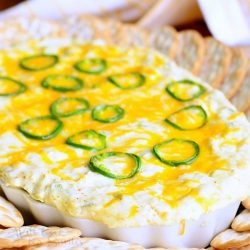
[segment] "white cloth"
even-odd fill
[[[150,28],[160,27],[166,24],[175,25],[186,23],[201,17],[200,10],[213,36],[219,40],[231,46],[239,46],[250,45],[250,0],[160,0],[74,0],[28,0],[14,7],[0,13],[0,20],[12,15],[19,15],[26,16],[31,15],[43,18],[56,20],[70,15],[87,14],[91,14],[110,17],[123,21],[137,21],[139,25]]]
[[[70,15],[89,14],[112,17],[124,21],[131,21],[136,20],[142,16],[152,5],[156,1],[154,0],[91,0],[29,0],[21,3],[5,11],[0,13],[0,20],[5,18],[9,16],[21,15],[25,16],[30,15],[34,15],[43,18],[56,20]]]
[[[235,46],[236,45],[250,45],[250,0],[198,0],[201,9],[206,22],[210,30],[214,37],[223,42],[229,45]]]

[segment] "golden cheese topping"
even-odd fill
[[[10,77],[25,84],[27,89],[19,95],[0,98],[0,150],[1,177],[7,184],[25,189],[34,198],[52,205],[70,215],[99,220],[111,226],[125,225],[168,224],[188,218],[194,218],[218,205],[231,202],[241,198],[238,193],[231,197],[223,193],[219,183],[233,173],[247,168],[247,156],[243,149],[249,142],[246,136],[249,132],[249,125],[242,114],[238,114],[222,95],[175,65],[158,53],[137,48],[125,49],[102,45],[89,44],[52,47],[41,47],[38,43],[27,48],[0,52],[0,75],[6,77]],[[135,164],[134,159],[126,156],[97,159],[101,168],[89,169],[90,158],[108,152],[120,152],[137,156],[140,161],[140,167]],[[41,137],[57,128],[58,120],[64,124],[54,136],[45,140]],[[173,85],[170,93],[166,89],[167,85],[183,80],[187,80],[198,84]],[[110,172],[122,176],[128,176],[136,165],[138,170],[128,178],[111,178],[105,173]],[[19,129],[21,124],[28,121],[24,127],[32,134],[38,135],[39,139],[27,136]],[[0,91],[12,92],[16,87],[6,82]],[[193,206],[194,212],[183,212],[184,200]],[[52,104],[62,99],[64,101],[57,104],[57,112],[52,112]],[[244,180],[240,177],[240,185],[244,186],[242,196],[246,195]],[[211,193],[203,191],[211,185]],[[31,120],[40,117],[49,117],[49,119]],[[231,158],[237,151],[240,157]],[[153,151],[157,144],[158,156]],[[74,88],[75,83],[82,83],[78,87]],[[69,137],[72,143],[65,143]],[[163,143],[173,139],[170,144]],[[43,55],[54,55],[47,58]],[[75,109],[81,112],[74,114]],[[20,62],[25,62],[24,68]],[[78,144],[86,146],[81,148]],[[84,103],[78,101],[84,99]]]

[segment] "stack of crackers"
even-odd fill
[[[136,46],[153,48],[166,55],[182,67],[186,69],[222,91],[240,111],[245,112],[250,120],[250,66],[249,59],[246,54],[240,48],[230,48],[210,37],[205,39],[197,32],[193,30],[189,30],[178,32],[172,27],[168,26],[150,31],[138,26],[129,24],[124,24],[114,20],[108,19],[103,19],[96,17],[87,15],[70,17],[57,22],[47,21],[34,17],[27,18],[27,17],[12,18],[0,23],[0,48],[12,46],[31,39],[55,38],[71,38],[77,41],[84,42],[90,42],[94,40],[100,40],[110,44],[114,44],[122,46]]]
[[[123,24],[113,20],[103,19],[91,16],[78,16],[56,22],[41,20],[35,17],[25,18],[19,17],[10,19],[0,23],[0,49],[15,46],[30,39],[63,38],[69,37],[78,42],[90,42],[94,40],[98,40],[122,46],[137,46],[154,48],[174,60],[177,64],[203,79],[214,87],[220,89],[240,111],[245,112],[250,120],[250,63],[248,58],[240,49],[227,47],[218,41],[212,38],[203,38],[195,31],[191,30],[178,32],[172,27],[167,26],[156,30],[150,31],[134,25]],[[0,196],[0,225],[4,228],[0,230],[0,249],[18,249],[33,250],[62,249],[69,250],[73,249],[100,250],[111,249],[122,250],[133,249],[146,249],[141,246],[126,243],[93,238],[80,238],[81,232],[77,229],[70,228],[48,227],[37,225],[23,226],[24,221],[20,212],[11,204]],[[236,217],[232,223],[231,228],[221,233],[215,237],[211,243],[212,249],[239,249],[250,250],[250,198],[243,202],[245,210]]]
[[[113,241],[95,238],[82,238],[80,230],[67,227],[47,227],[40,225],[23,226],[24,221],[20,212],[10,203],[0,196],[0,224],[4,229],[0,229],[0,249],[25,250],[58,250],[62,249],[67,250],[77,250],[75,249],[84,250],[146,250],[141,246],[117,241]],[[250,197],[243,202],[244,209],[241,213],[237,215],[232,224],[230,229],[225,230],[227,231],[222,232],[213,239],[211,243],[211,250],[221,249],[242,250],[250,250]],[[150,250],[165,250],[162,248],[153,248]]]
[[[236,216],[231,225],[231,229],[228,229],[218,235],[212,240],[211,245],[213,247],[216,249],[229,249],[233,250],[237,249],[246,250],[250,250],[250,197],[241,203],[243,204],[243,205],[245,209],[239,214]]]

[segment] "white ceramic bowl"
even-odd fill
[[[68,226],[80,229],[85,237],[99,237],[139,244],[145,247],[193,247],[200,248],[208,246],[213,237],[221,231],[227,228],[230,224],[235,216],[240,203],[241,202],[236,202],[218,210],[203,215],[198,220],[185,222],[185,230],[182,225],[166,226],[155,226],[153,225],[141,227],[127,228],[110,228],[103,224],[92,220],[71,217],[64,215],[54,207],[42,203],[34,200],[25,191],[7,186],[1,182],[1,186],[8,199],[14,204],[24,213],[31,213],[39,223],[49,226],[53,225],[62,226]]]

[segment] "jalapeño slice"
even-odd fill
[[[177,111],[166,118],[165,121],[172,126],[177,129],[182,130],[193,130],[198,129],[204,126],[207,122],[207,114],[206,112],[201,106],[197,105],[193,105],[186,107]]]
[[[63,127],[63,123],[59,120],[57,118],[50,116],[41,116],[43,117],[31,118],[33,119],[28,119],[24,121],[18,125],[18,130],[24,135],[29,138],[33,139],[42,140],[46,140],[54,138],[62,129]]]
[[[92,119],[93,119],[100,122],[106,123],[110,123],[115,122],[119,120],[123,117],[125,112],[124,109],[116,105],[110,105],[102,104],[95,107],[92,112]]]
[[[66,143],[74,147],[75,147],[87,150],[99,151],[105,148],[106,148],[106,136],[97,132],[93,130],[85,130],[73,135],[66,140]]]
[[[0,77],[0,96],[15,96],[20,94],[24,92],[27,88],[23,83],[8,77]]]
[[[21,68],[31,71],[40,71],[45,70],[52,67],[53,66],[58,63],[59,59],[57,55],[47,54],[37,54],[39,55],[35,55],[28,57],[22,59],[19,64]]]
[[[84,112],[89,109],[89,105],[88,101],[82,98],[77,98],[63,97],[56,100],[56,101],[51,104],[50,110],[53,116],[60,117],[67,117],[79,114]]]
[[[137,174],[139,170],[141,165],[141,161],[139,157],[137,155],[128,153],[118,152],[105,152],[107,153],[102,153],[98,155],[91,157],[89,164],[89,166],[90,170],[96,172],[105,176],[111,178],[118,180],[131,178]]]
[[[175,81],[167,85],[166,90],[168,94],[177,100],[183,102],[190,101],[195,99],[202,95],[206,90],[202,85],[196,82],[190,80],[184,79],[185,80]]]
[[[158,159],[162,162],[173,167],[180,165],[186,164],[190,164],[195,161],[199,154],[200,150],[199,146],[196,142],[189,140],[174,138],[171,139],[161,143],[154,146],[153,151],[153,152]]]
[[[107,64],[106,60],[99,58],[87,58],[85,59],[80,61],[75,64],[74,67],[77,70],[84,73],[91,74],[99,74],[106,70],[107,66]]]
[[[142,86],[145,82],[145,76],[140,73],[135,72],[133,73],[128,73],[112,75],[108,77],[108,81],[115,85],[116,86],[122,89],[133,89]]]
[[[81,79],[74,76],[68,75],[51,75],[47,77],[42,81],[42,85],[44,88],[48,88],[61,92],[76,91],[82,88],[83,86],[83,82]]]

